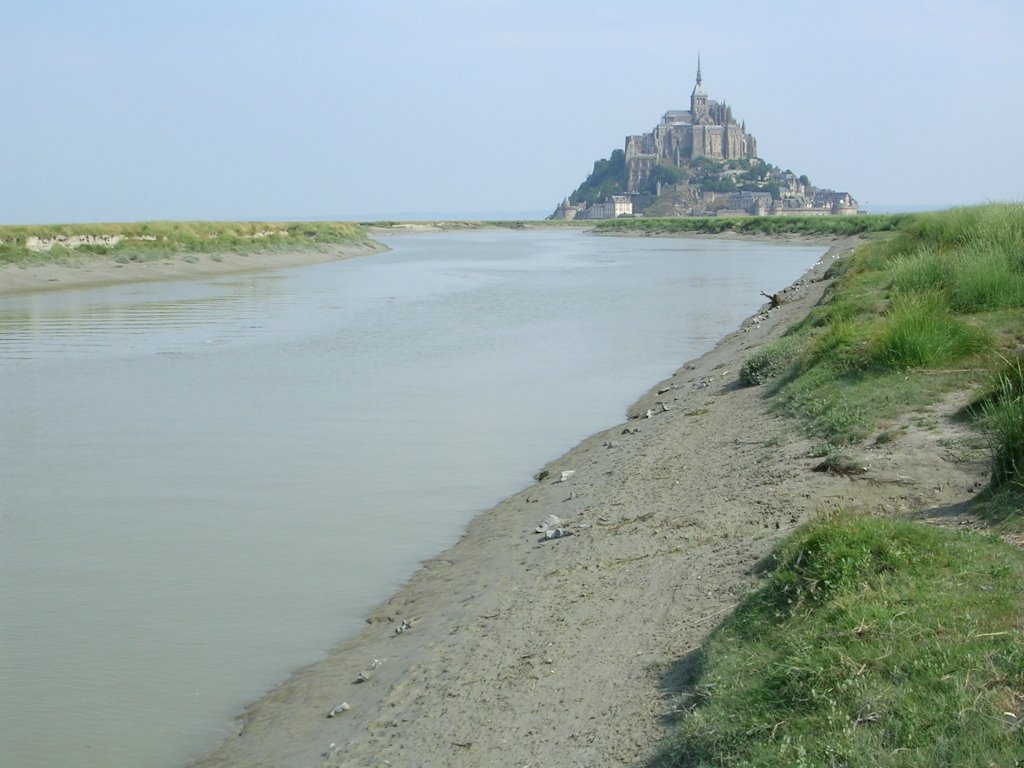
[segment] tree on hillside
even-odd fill
[[[583,202],[590,204],[601,201],[609,195],[625,193],[626,174],[624,150],[616,149],[611,154],[609,158],[596,161],[592,172],[583,183],[571,194],[569,199],[571,203],[576,204]]]
[[[687,162],[697,173],[706,176],[716,175],[722,172],[726,162],[704,156],[700,156],[691,159]]]
[[[675,185],[688,181],[689,175],[685,169],[672,166],[656,165],[651,172],[647,184],[647,190],[652,193],[656,191],[659,183],[662,185]]]
[[[735,182],[731,177],[710,178],[701,182],[701,189],[705,191],[712,191],[718,193],[729,193],[737,190]]]

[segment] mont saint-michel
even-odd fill
[[[709,98],[704,86],[699,55],[689,110],[669,110],[650,132],[625,137],[624,150],[614,150],[608,160],[598,160],[588,178],[556,208],[550,219],[604,219],[630,215],[669,216],[806,215],[846,215],[859,213],[858,202],[848,193],[814,186],[806,175],[780,169],[758,156],[756,138],[748,131],[745,120],[737,123],[732,106]]]

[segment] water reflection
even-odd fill
[[[255,334],[267,328],[262,316],[261,303],[281,301],[280,278],[261,276],[243,281],[227,279],[208,283],[175,283],[141,289],[135,286],[31,295],[0,301],[0,358],[31,359],[58,359],[81,354],[86,349],[120,355],[142,352],[148,350],[165,352],[188,348],[203,334],[190,332],[228,321],[229,330],[237,334]]]

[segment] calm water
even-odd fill
[[[616,424],[643,390],[713,344],[760,304],[759,291],[783,288],[817,260],[823,248],[699,240],[599,238],[576,232],[494,232],[394,237],[392,253],[343,262],[205,281],[146,284],[0,300],[0,764],[7,766],[179,766],[229,734],[242,706],[361,627],[366,611],[390,594],[425,559],[454,542],[470,517],[527,484],[536,469],[594,431]]]

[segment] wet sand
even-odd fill
[[[630,409],[624,423],[589,438],[542,469],[537,482],[472,520],[457,544],[427,562],[395,595],[372,612],[363,631],[252,704],[239,719],[239,733],[195,762],[193,766],[550,766],[645,765],[671,725],[675,697],[685,687],[696,649],[756,579],[751,570],[776,542],[814,514],[842,507],[890,513],[956,516],[988,473],[985,452],[962,449],[953,458],[944,447],[965,436],[966,427],[947,418],[957,403],[937,403],[924,428],[920,417],[885,426],[901,429],[899,441],[853,450],[867,470],[854,478],[812,471],[811,444],[766,410],[762,389],[738,387],[739,366],[756,347],[777,338],[822,298],[827,266],[856,246],[856,239],[842,239],[804,277],[783,291],[779,309],[764,308],[710,351],[655,386]],[[536,529],[551,514],[564,534],[549,538]]]
[[[172,254],[153,261],[118,263],[108,256],[71,255],[69,264],[0,265],[0,298],[31,293],[56,290],[93,288],[129,283],[170,280],[182,280],[273,269],[281,269],[356,257],[388,250],[385,245],[371,241],[364,245],[333,245],[312,249],[185,254]]]

